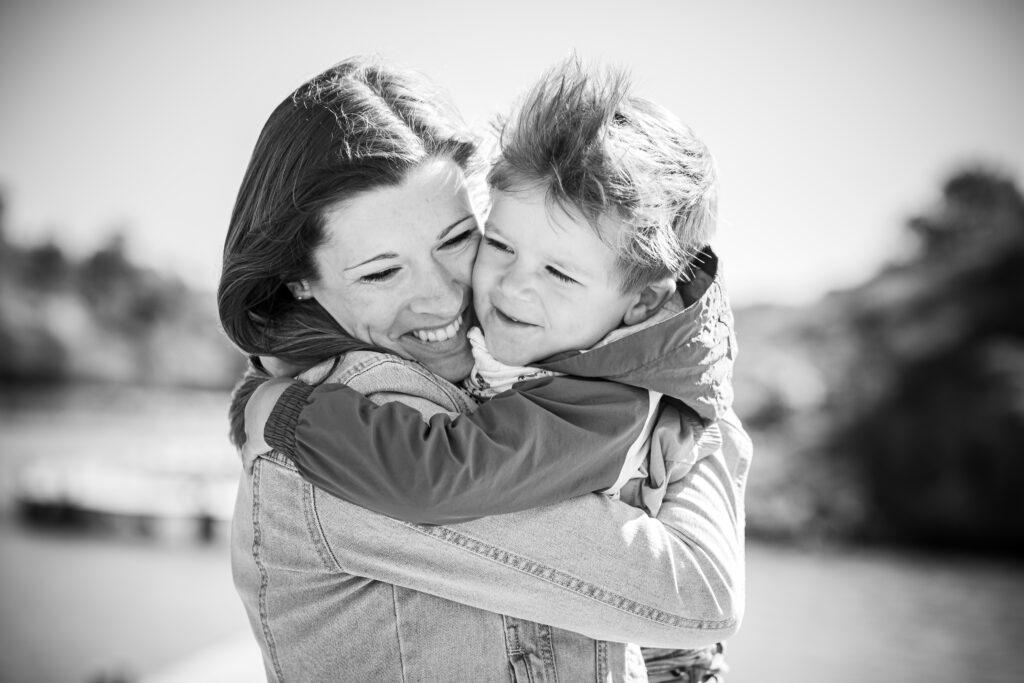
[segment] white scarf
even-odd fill
[[[465,389],[478,400],[486,400],[509,389],[516,383],[532,379],[555,376],[564,374],[537,368],[506,365],[493,357],[488,351],[483,333],[479,327],[472,327],[467,333],[475,363],[472,372],[463,384]]]

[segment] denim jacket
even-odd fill
[[[699,647],[724,639],[737,629],[744,601],[742,476],[750,455],[750,443],[731,414],[722,420],[725,443],[722,451],[700,461],[686,479],[670,488],[657,517],[599,495],[587,495],[564,503],[447,526],[425,526],[397,521],[332,497],[301,478],[290,460],[273,451],[247,463],[241,480],[232,533],[232,564],[235,581],[263,654],[269,681],[642,681],[646,678],[639,652],[626,642],[662,647]],[[417,365],[389,355],[352,352],[330,373],[329,381],[344,382],[379,403],[398,400],[428,415],[441,411],[454,414],[467,408],[462,392]]]

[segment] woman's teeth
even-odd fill
[[[447,326],[442,328],[414,330],[412,333],[420,340],[426,342],[436,342],[445,341],[454,337],[462,327],[462,317],[460,316]]]

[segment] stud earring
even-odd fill
[[[291,282],[287,283],[287,287],[292,294],[293,298],[300,301],[311,299],[312,295],[308,280],[302,279],[296,282]]]

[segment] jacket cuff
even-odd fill
[[[309,396],[315,387],[301,382],[293,382],[282,394],[275,405],[268,419],[264,429],[264,438],[268,445],[290,458],[294,458],[296,451],[296,431],[299,418],[308,401]]]

